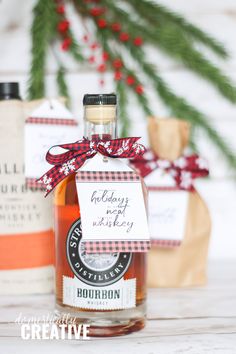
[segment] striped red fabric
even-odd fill
[[[151,150],[147,150],[144,154],[135,158],[130,162],[133,167],[138,171],[143,178],[147,176],[157,169],[161,170],[167,173],[172,176],[177,188],[181,190],[194,191],[194,179],[204,177],[209,175],[208,164],[206,160],[196,154],[191,155],[187,156],[181,156],[173,161],[162,159],[155,155]],[[162,191],[165,187],[164,185]]]
[[[38,183],[36,178],[26,178],[26,183],[27,187],[32,188],[35,190],[44,190],[44,187]]]
[[[65,125],[76,126],[79,124],[73,119],[69,119],[55,118],[51,118],[33,117],[29,117],[26,121],[26,123],[33,124],[40,124],[57,125]]]
[[[134,171],[81,171],[79,170],[76,174],[76,179],[80,181],[81,182],[94,182],[107,181],[111,182],[115,181],[122,182],[129,182],[140,181],[140,178],[138,174],[133,172]]]
[[[83,241],[85,249],[87,253],[100,253],[119,252],[147,252],[150,248],[150,241]]]
[[[181,240],[166,240],[156,239],[152,239],[151,241],[151,245],[154,246],[166,248],[173,248],[177,247],[181,245]]]

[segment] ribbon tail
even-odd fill
[[[53,167],[48,171],[40,178],[36,181],[39,183],[43,184],[43,185],[45,189],[45,197],[64,179],[70,176],[70,175],[75,174],[78,169],[83,165],[87,158],[94,156],[94,154],[92,155],[88,156],[86,152],[84,154],[80,155],[79,160],[75,158],[62,165],[57,165]]]
[[[44,198],[45,197],[56,187],[56,185],[59,183],[66,177],[64,176],[59,174],[59,169],[60,171],[61,166],[54,166],[48,171],[39,179],[38,178],[37,182],[44,186],[45,192]],[[57,176],[56,175],[58,176],[54,179],[53,176]],[[71,175],[70,174],[69,172],[67,176]]]

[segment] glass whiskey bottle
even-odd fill
[[[80,209],[76,190],[75,175],[71,175],[62,181],[56,188],[54,205],[55,215],[56,261],[56,312],[59,317],[68,316],[76,320],[76,324],[90,324],[89,336],[113,336],[122,335],[142,329],[145,325],[146,305],[146,253],[97,253],[87,254],[84,250],[81,240]],[[116,108],[116,95],[112,94],[105,95],[84,95],[84,112],[85,136],[89,139],[107,139],[116,138],[117,125]],[[69,258],[67,245],[70,237],[70,241],[74,241],[75,251],[79,259],[76,272]],[[125,293],[122,287],[126,280],[130,281],[129,291]],[[127,303],[123,308],[122,303]],[[70,287],[76,287],[73,291]],[[70,296],[72,290],[74,295]],[[121,298],[126,295],[126,299]]]

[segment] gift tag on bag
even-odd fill
[[[145,178],[145,182],[148,188],[149,198],[148,197],[149,225],[150,235],[152,244],[163,247],[172,247],[179,246],[184,238],[189,195],[189,191],[180,190],[176,187],[176,183],[171,176],[160,169],[156,170]]]
[[[87,161],[79,170],[76,175],[76,184],[80,207],[81,214],[82,236],[86,252],[146,252],[150,246],[149,233],[145,206],[140,177],[129,167],[119,159],[105,158],[101,154],[97,154],[93,159]]]
[[[49,169],[53,167],[45,161],[45,156],[48,150],[51,146],[77,140],[79,135],[77,122],[73,117],[70,111],[61,103],[55,99],[50,100],[46,100],[31,113],[30,117],[26,120],[25,127],[25,173],[27,185],[31,187],[38,187],[36,180]]]

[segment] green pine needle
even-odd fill
[[[190,122],[193,126],[197,126],[204,130],[212,141],[224,155],[228,162],[232,167],[236,168],[236,158],[231,148],[221,137],[215,130],[208,121],[208,119],[204,115],[189,104],[183,98],[179,97],[170,91],[170,90],[161,78],[157,75],[155,66],[147,62],[146,60],[144,51],[141,49],[136,47],[129,43],[127,43],[126,48],[131,52],[132,56],[136,61],[139,65],[142,70],[153,83],[154,87],[159,95],[162,99],[165,104],[170,108],[171,114],[174,114],[177,118],[186,120]],[[148,106],[148,101],[146,107],[146,97],[142,95],[137,95],[137,99],[139,99],[140,104],[147,115],[152,115]],[[106,43],[106,49],[108,49],[107,44],[109,40],[109,36],[110,32],[104,32],[102,35],[98,28],[98,36],[102,37],[104,42]],[[192,141],[192,146],[196,151],[196,147],[194,147],[194,141]],[[129,74],[134,74],[130,72]]]
[[[32,59],[30,71],[30,77],[28,83],[28,98],[31,100],[41,98],[45,95],[45,82],[46,60],[47,50],[55,32],[56,25],[57,21],[57,16],[55,8],[56,5],[54,1],[49,1],[39,0],[36,4],[33,10],[34,17],[31,29],[32,45]]]
[[[130,128],[130,120],[127,113],[127,107],[128,103],[126,89],[124,82],[120,81],[117,81],[116,84],[116,90],[118,98],[118,105],[119,109],[118,114],[120,119],[121,125],[121,130],[119,135],[120,137],[124,137],[128,136]]]
[[[60,66],[57,72],[57,82],[59,90],[59,94],[64,97],[69,98],[68,88],[66,83],[65,76],[65,69],[61,66]]]
[[[109,32],[101,32],[97,27],[97,37],[104,51],[108,53],[111,61],[111,63],[114,59],[119,57],[124,64],[125,62],[120,53],[116,52],[109,44]],[[145,94],[145,93],[140,95],[135,92],[133,87],[127,87],[126,85],[126,89],[128,88],[131,93],[134,94],[138,102],[141,106],[143,110],[144,114],[148,116],[153,115],[153,112],[151,111],[148,99]],[[140,83],[139,79],[136,73],[125,65],[125,63],[122,69],[123,73],[127,76],[131,76],[135,79],[136,85]]]
[[[187,35],[191,37],[190,40],[194,39],[214,51],[214,53],[224,58],[228,58],[228,54],[222,43],[220,43],[215,39],[206,33],[196,26],[193,25],[187,21],[179,14],[171,11],[164,6],[152,1],[148,0],[143,0],[139,1],[135,0],[126,0],[125,2],[132,5],[134,10],[142,17],[146,19],[149,26],[158,27],[160,22],[164,23],[167,28],[171,24],[175,24]]]
[[[143,25],[131,19],[129,13],[124,10],[113,3],[110,3],[109,7],[111,12],[110,17],[113,15],[114,20],[119,17],[124,24],[125,30],[129,33],[135,32],[137,35],[141,35],[147,45],[149,43],[159,47],[180,62],[182,62],[185,66],[203,77],[213,84],[221,93],[223,95],[232,102],[236,102],[236,87],[233,85],[228,77],[222,73],[220,69],[203,56],[204,55],[194,48],[193,43],[189,37],[185,35],[181,29],[174,23],[169,23],[167,26],[163,21],[158,23],[154,29],[147,25]],[[124,44],[129,48],[132,56],[134,51],[136,51],[136,60],[139,55],[135,46],[130,41]],[[111,33],[116,41],[120,44],[119,38]],[[102,0],[108,6],[108,0]],[[140,55],[139,61],[143,60]],[[141,4],[143,0],[138,3]]]
[[[203,114],[193,107],[187,103],[185,99],[174,94],[167,86],[163,80],[158,76],[153,77],[154,84],[159,94],[162,99],[170,108],[171,112],[175,117],[189,121],[192,125],[200,128],[207,134],[210,139],[224,156],[231,167],[236,168],[236,156],[233,150],[217,132],[214,128],[210,123],[208,118]]]
[[[69,51],[75,60],[76,61],[80,63],[82,63],[84,62],[84,58],[81,52],[80,51],[80,47],[76,39],[75,38],[74,34],[70,31],[68,32],[69,36],[72,40],[71,47],[70,45]]]

